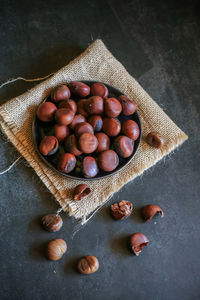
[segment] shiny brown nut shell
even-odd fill
[[[57,107],[51,102],[45,102],[41,104],[40,104],[37,110],[37,113],[36,113],[39,120],[45,122],[51,122],[53,120],[55,112],[57,109]]]
[[[150,132],[146,137],[146,142],[151,146],[157,148],[161,148],[164,144],[164,138],[157,132]]]
[[[127,116],[131,115],[136,111],[137,107],[136,103],[124,95],[120,95],[118,98],[122,106],[122,114],[126,115]]]
[[[123,134],[130,138],[130,139],[134,140],[134,141],[138,139],[140,132],[138,124],[135,121],[131,120],[127,120],[123,122],[122,129]]]
[[[39,149],[42,154],[46,156],[51,155],[53,155],[58,149],[59,144],[57,138],[53,136],[45,136],[40,143],[39,148]]]
[[[103,126],[102,128],[105,133],[109,136],[116,136],[120,133],[121,129],[121,125],[120,121],[116,118],[104,118],[103,121]]]
[[[82,135],[84,133],[89,133],[94,134],[94,131],[92,126],[87,122],[83,122],[78,124],[75,126],[75,134],[77,137]]]
[[[76,156],[78,156],[82,154],[82,153],[78,148],[77,143],[77,139],[75,135],[73,134],[74,135],[69,135],[65,141],[64,142],[64,147],[66,151],[75,155]]]
[[[58,108],[55,114],[55,119],[57,124],[62,125],[69,125],[72,121],[74,117],[74,114],[72,110],[67,108],[60,108],[59,110]]]
[[[54,129],[54,133],[55,137],[59,140],[57,141],[62,141],[68,136],[70,132],[69,128],[65,125],[61,125],[55,124]]]
[[[96,150],[97,153],[107,150],[110,148],[110,140],[108,136],[104,133],[103,132],[99,132],[95,134],[96,137],[98,141],[98,146]]]
[[[94,131],[94,132],[98,132],[101,131],[103,125],[103,121],[101,116],[97,115],[93,115],[89,117],[88,122],[93,127]]]
[[[97,96],[93,96],[89,98],[88,97],[87,103],[86,101],[84,106],[86,111],[89,115],[93,115],[96,114],[94,115],[102,114],[104,109],[104,101],[102,97]]]
[[[84,177],[88,178],[92,178],[96,176],[98,174],[99,170],[98,165],[95,158],[94,158],[90,156],[86,156],[83,160],[82,165],[82,172],[84,176]]]
[[[59,101],[58,108],[68,108],[72,110],[74,114],[76,113],[77,109],[77,105],[75,101],[70,99],[69,100],[65,100],[60,102]]]
[[[119,163],[119,159],[117,153],[113,150],[108,150],[104,151],[99,154],[98,161],[99,167],[103,170],[107,172],[109,172],[113,171],[117,167]]]
[[[77,103],[77,113],[82,115],[82,116],[86,117],[88,116],[88,112],[87,114],[85,107],[87,102],[87,99],[80,99]]]
[[[91,95],[95,96],[99,96],[104,98],[108,97],[108,90],[106,86],[104,84],[100,83],[94,83],[93,85],[92,83],[91,89],[90,91]]]
[[[90,93],[90,87],[84,83],[77,81],[72,81],[71,83],[70,81],[69,88],[72,94],[74,94],[74,95],[82,98],[87,97]]]
[[[96,137],[91,133],[90,133],[86,132],[88,133],[83,133],[79,138],[78,145],[79,149],[84,153],[88,154],[93,152],[97,149],[98,145],[98,141]]]
[[[95,272],[99,269],[99,263],[98,259],[94,256],[89,255],[80,259],[78,262],[77,268],[80,273],[83,274],[87,274],[85,275],[91,274]]]
[[[79,201],[86,196],[91,192],[91,190],[87,184],[79,184],[79,185],[75,187],[74,191],[73,198],[75,201]]]
[[[115,98],[108,98],[104,100],[105,109],[105,113],[107,117],[114,118],[116,117],[121,113],[122,109],[121,103]]]
[[[54,89],[53,90],[51,93],[51,98],[54,102],[58,102],[60,101],[69,99],[71,95],[71,93],[69,89],[66,85],[63,84],[63,85],[58,86]]]
[[[58,169],[62,172],[66,173],[70,173],[75,168],[76,164],[76,159],[74,155],[70,153],[65,153],[61,155],[58,163]]]
[[[82,115],[80,114],[76,114],[78,115],[75,115],[72,122],[71,121],[70,127],[73,131],[74,130],[76,125],[81,123],[86,122],[86,118]]]
[[[134,141],[126,136],[119,136],[115,139],[114,144],[114,148],[118,155],[119,155],[124,158],[130,157],[132,155],[134,148]]]
[[[144,218],[146,221],[150,221],[155,215],[160,214],[161,217],[164,217],[164,215],[163,211],[159,206],[151,204],[152,205],[148,205],[144,207],[143,206],[142,213],[142,214]]]
[[[133,252],[136,256],[138,256],[144,247],[145,245],[146,247],[149,241],[147,237],[142,233],[137,232],[137,233],[132,234],[130,238],[130,246]]]
[[[51,232],[56,232],[60,230],[63,224],[62,218],[58,215],[54,214],[50,214],[43,216],[41,220],[41,223],[44,229]]]
[[[118,203],[113,203],[115,204],[111,205],[111,213],[113,217],[117,220],[123,220],[127,218],[131,215],[133,208],[133,207],[132,203],[128,201],[122,200],[122,201]]]
[[[56,239],[51,241],[50,241],[47,246],[46,250],[46,254],[48,258],[49,259],[55,261],[59,260],[67,250],[67,246],[66,242],[62,239]]]

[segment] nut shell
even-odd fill
[[[50,215],[46,215],[42,217],[41,222],[44,229],[51,232],[55,232],[59,231],[63,224],[62,218],[58,215],[52,214],[48,214]]]
[[[122,200],[122,201],[118,203],[113,203],[115,204],[111,205],[111,213],[113,217],[117,220],[123,220],[127,218],[131,215],[133,208],[133,207],[132,203],[128,201]]]
[[[144,247],[145,245],[146,247],[149,241],[147,237],[142,233],[137,232],[137,233],[132,234],[130,238],[130,245],[133,252],[136,256],[138,256]]]
[[[160,214],[161,217],[164,217],[164,215],[163,211],[159,206],[151,204],[152,205],[149,205],[145,206],[142,210],[142,214],[145,220],[149,222],[156,214]]]
[[[157,132],[153,132],[149,133],[146,137],[146,142],[151,146],[157,148],[161,148],[164,144],[164,138]]]
[[[66,85],[61,85],[59,86],[58,86],[53,90],[51,94],[51,98],[54,102],[58,102],[64,100],[69,99],[71,95],[71,93],[69,89]]]
[[[87,184],[79,184],[79,185],[75,187],[74,192],[73,198],[75,201],[79,201],[86,196],[91,192],[91,190]]]
[[[45,136],[40,143],[39,149],[41,153],[45,156],[53,155],[58,149],[59,144],[57,138],[53,136]]]
[[[95,272],[99,269],[99,263],[98,259],[94,256],[89,255],[80,259],[78,262],[77,268],[80,273],[83,274],[91,274]]]
[[[57,239],[50,241],[47,246],[46,250],[46,254],[49,259],[55,261],[59,260],[67,250],[67,246],[66,242],[62,239]]]
[[[37,108],[37,113],[36,113],[38,118],[39,118],[40,121],[47,122],[51,122],[53,120],[55,111],[57,110],[57,107],[51,102],[47,102],[49,101],[45,102],[39,105],[38,110]]]

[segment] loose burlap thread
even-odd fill
[[[70,216],[82,219],[82,223],[87,222],[87,217],[100,206],[104,204],[107,200],[125,184],[136,177],[155,164],[181,144],[187,139],[187,135],[172,121],[144,90],[138,83],[113,56],[105,46],[101,40],[96,40],[78,57],[61,69],[50,78],[46,80],[24,94],[12,99],[0,107],[0,123],[2,130],[15,147],[28,162],[59,203],[63,210],[68,212]],[[139,113],[141,117],[143,130],[143,135],[140,146],[133,160],[123,169],[116,174],[103,179],[92,181],[86,181],[93,191],[79,202],[72,201],[72,191],[77,184],[83,183],[83,181],[70,179],[49,168],[40,158],[35,150],[32,133],[32,124],[35,112],[38,105],[49,93],[52,88],[61,83],[67,83],[72,80],[88,80],[101,81],[113,85],[137,103]],[[159,131],[161,135],[165,138],[165,145],[160,149],[155,149],[149,146],[145,141],[145,136],[152,131]]]

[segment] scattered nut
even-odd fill
[[[80,200],[84,197],[88,195],[91,191],[91,190],[87,184],[79,184],[79,185],[75,187],[74,192],[73,198],[75,201],[79,201]]]
[[[128,201],[122,200],[122,201],[118,203],[113,203],[115,204],[111,205],[111,213],[113,217],[117,220],[123,220],[127,218],[131,215],[133,208],[133,207],[132,203]]]
[[[66,242],[62,239],[57,239],[50,241],[47,246],[46,250],[46,254],[49,259],[55,261],[60,259],[67,250],[67,246]]]
[[[160,214],[162,218],[163,216],[164,218],[164,214],[163,211],[159,206],[151,204],[152,205],[149,205],[145,206],[142,210],[142,214],[145,220],[149,222],[156,214]]]
[[[99,269],[99,263],[98,259],[94,256],[89,255],[80,259],[77,266],[78,271],[83,274],[91,274],[95,272]]]
[[[63,224],[62,218],[58,215],[52,214],[48,214],[50,215],[46,215],[42,217],[41,222],[44,229],[51,232],[55,232],[59,231]]]
[[[164,144],[164,138],[157,132],[153,132],[149,133],[146,137],[146,142],[151,146],[157,148],[161,148]]]
[[[133,252],[136,256],[138,256],[144,247],[145,245],[146,247],[149,241],[147,237],[142,233],[138,233],[140,232],[136,233],[135,233],[131,235],[130,240],[130,245]]]

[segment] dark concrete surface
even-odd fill
[[[60,232],[51,234],[42,230],[39,224],[40,216],[56,211],[58,206],[50,194],[37,178],[32,169],[22,163],[0,178],[1,195],[0,200],[1,217],[0,222],[0,299],[27,300],[65,299],[110,300],[114,299],[195,300],[200,299],[200,244],[199,240],[200,182],[199,135],[200,117],[200,83],[200,5],[199,1],[154,1],[150,0],[64,1],[28,1],[0,0],[0,82],[19,76],[31,78],[40,77],[57,70],[79,54],[96,38],[102,38],[106,45],[165,111],[189,136],[189,140],[177,151],[148,171],[141,177],[123,187],[119,193],[95,215],[93,219],[76,233],[78,223],[63,214],[64,226]],[[120,199],[132,200],[136,209],[131,218],[122,223],[114,222],[109,215],[109,204]],[[50,262],[45,259],[43,253],[45,242],[57,237],[65,238],[69,249],[63,259],[57,262]],[[87,254],[97,255],[100,263],[100,270],[91,276],[82,276],[77,273],[75,267],[77,258]],[[132,233],[139,231],[145,233],[151,241],[139,257],[133,256],[127,248],[127,237]],[[140,207],[150,203],[160,204],[166,216],[162,219],[157,218],[147,225],[140,216]],[[0,90],[0,104],[6,102],[9,98],[20,94],[35,85],[19,82]],[[0,137],[0,169],[4,168],[18,155],[10,143]]]

